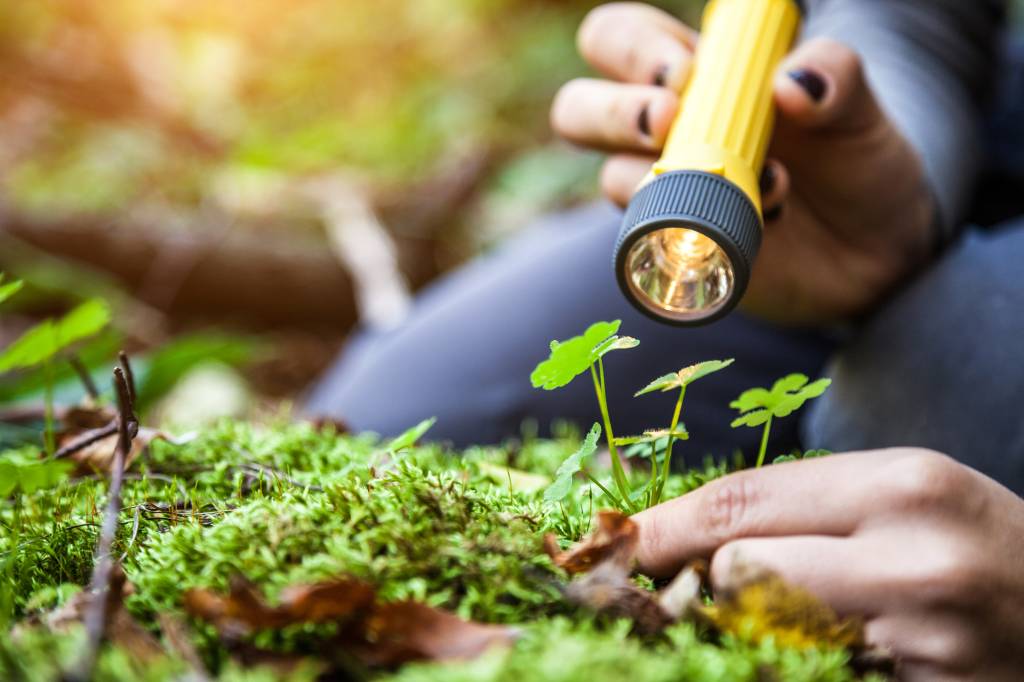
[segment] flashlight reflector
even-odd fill
[[[735,274],[729,258],[715,242],[699,232],[684,228],[667,228],[655,231],[636,241],[627,257],[628,284],[636,299],[654,314],[681,322],[699,321],[713,315],[730,301],[735,285]]]
[[[655,319],[682,326],[702,324],[726,315],[737,303],[746,289],[752,264],[760,244],[762,227],[760,213],[746,194],[725,177],[701,171],[671,171],[656,176],[639,190],[628,207],[615,251],[615,269],[620,287],[627,298],[638,310]]]

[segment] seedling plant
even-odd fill
[[[791,374],[775,382],[771,389],[753,388],[746,391],[729,405],[740,412],[740,416],[731,423],[733,428],[744,426],[756,428],[763,426],[763,432],[756,467],[762,466],[765,459],[770,432],[773,419],[786,417],[802,407],[804,403],[823,394],[831,384],[831,379],[820,379],[812,383],[808,383],[808,377],[802,374]]]
[[[549,357],[538,365],[531,375],[532,386],[546,390],[553,390],[566,386],[579,376],[590,371],[611,460],[611,485],[605,485],[587,469],[586,463],[595,452],[602,425],[595,423],[579,449],[563,462],[552,485],[545,492],[545,500],[559,504],[568,496],[575,476],[581,473],[603,492],[613,505],[625,513],[631,513],[657,505],[665,500],[665,485],[670,476],[673,448],[676,442],[689,439],[689,433],[681,420],[682,410],[688,386],[700,379],[733,365],[734,359],[705,361],[659,377],[635,393],[634,398],[657,392],[678,392],[678,397],[667,429],[652,429],[639,436],[618,437],[614,435],[607,399],[604,358],[610,351],[634,349],[640,344],[636,338],[617,335],[622,321],[596,322],[581,335],[562,342],[551,341]],[[772,420],[788,416],[797,410],[808,400],[822,395],[831,382],[828,378],[809,383],[806,375],[794,374],[778,380],[771,389],[756,388],[746,391],[730,405],[742,413],[731,426],[764,426],[756,467],[764,464]],[[640,487],[633,487],[618,447],[630,446],[630,453],[650,458],[650,475]]]

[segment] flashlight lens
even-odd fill
[[[735,275],[730,259],[713,240],[694,230],[682,228],[667,228],[652,232],[638,240],[630,250],[627,261],[628,283],[639,301],[657,314],[679,320],[697,320],[711,315],[728,303],[734,288]]]

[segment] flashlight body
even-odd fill
[[[802,16],[795,0],[712,0],[706,7],[692,75],[683,95],[680,109],[671,129],[661,159],[654,165],[650,178],[676,170],[702,171],[723,177],[741,189],[760,213],[761,207],[759,181],[774,123],[773,80],[775,70],[794,42]]]
[[[761,240],[763,225],[759,177],[763,167],[774,123],[773,74],[796,38],[802,16],[800,0],[711,0],[706,8],[692,73],[660,159],[638,188],[625,213],[613,261],[618,282],[623,294],[639,311],[659,321],[682,326],[705,324],[729,314],[744,294]]]

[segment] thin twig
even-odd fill
[[[115,571],[115,563],[112,559],[111,552],[122,504],[121,493],[124,466],[133,439],[139,430],[126,374],[120,366],[114,372],[118,409],[118,440],[113,459],[107,504],[95,555],[94,569],[90,585],[91,598],[84,619],[87,635],[85,647],[75,669],[67,674],[66,679],[78,682],[85,682],[92,679],[99,649],[106,633],[111,579]]]
[[[93,444],[118,432],[119,427],[117,418],[105,426],[99,428],[86,431],[81,434],[67,444],[55,451],[53,457],[56,459],[67,457]]]
[[[99,392],[95,383],[91,375],[77,354],[71,353],[67,359],[78,376],[90,398],[94,401],[99,400]]]
[[[137,397],[135,379],[128,356],[124,350],[120,350],[118,354],[120,368],[122,369],[125,376],[128,393],[133,412]]]

